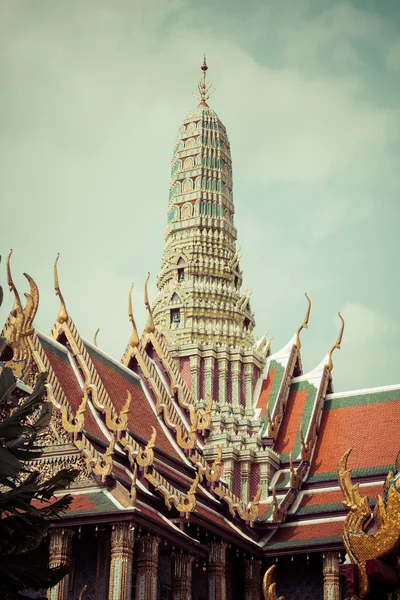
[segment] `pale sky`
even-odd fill
[[[139,328],[144,327],[143,285],[148,269],[152,274],[150,294],[154,298],[156,276],[161,262],[169,189],[170,161],[179,124],[196,102],[191,95],[198,81],[203,54],[207,55],[210,79],[217,89],[209,101],[227,128],[232,150],[236,226],[243,257],[244,284],[253,290],[252,302],[258,338],[270,329],[275,352],[286,343],[303,320],[306,304],[303,294],[307,291],[313,302],[309,329],[302,333],[303,370],[309,371],[321,361],[337,337],[339,309],[347,322],[341,351],[334,354],[334,391],[399,383],[399,278],[398,274],[400,210],[400,3],[396,0],[246,0],[79,0],[0,0],[0,114],[1,282],[5,288],[5,256],[13,248],[13,271],[20,293],[28,290],[22,272],[28,272],[37,281],[42,296],[35,326],[48,334],[60,307],[53,291],[52,266],[57,252],[61,253],[59,264],[60,283],[68,309],[82,335],[90,340],[99,326],[98,346],[119,360],[131,332],[127,316],[127,295],[131,281],[135,282],[134,309]],[[13,301],[7,291],[0,318],[4,322]]]

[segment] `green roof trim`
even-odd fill
[[[379,475],[386,476],[389,470],[393,470],[395,465],[391,464],[390,465],[366,467],[364,468],[352,469],[352,478],[358,478],[372,476],[377,476]],[[318,473],[311,475],[306,479],[307,483],[333,481],[338,482],[338,475],[336,470],[332,472]]]
[[[295,511],[295,515],[297,515],[322,514],[334,512],[348,512],[344,506],[343,502],[335,502],[331,503],[323,504],[318,504],[300,507]],[[376,498],[370,498],[370,506],[374,506],[376,503]]]
[[[39,339],[41,344],[46,352],[49,352],[58,358],[62,359],[63,361],[71,367],[72,366],[69,360],[68,353],[65,348],[65,352],[59,348],[59,347],[52,343],[48,340],[42,337],[38,334]]]
[[[325,401],[324,410],[336,409],[341,408],[346,408],[352,406],[366,405],[380,403],[400,401],[400,390],[390,390],[388,391],[374,392],[372,391],[366,394],[362,394],[338,398],[328,399]]]
[[[67,511],[66,516],[70,516],[79,514],[92,513],[100,513],[119,512],[120,509],[102,492],[93,492],[95,493],[82,494],[88,501],[96,506],[96,508],[85,508],[78,510]]]
[[[342,536],[328,536],[330,537],[313,538],[309,538],[298,540],[290,540],[283,542],[269,543],[268,542],[264,549],[268,551],[273,550],[282,550],[290,548],[297,548],[311,546],[320,546],[328,544],[334,544],[341,543],[343,546],[343,541]]]

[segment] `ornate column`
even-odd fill
[[[226,404],[227,400],[227,382],[228,362],[226,358],[218,360],[219,390],[219,395],[218,400],[221,405]]]
[[[261,559],[245,559],[244,564],[245,571],[244,582],[244,600],[260,600],[261,582]]]
[[[136,600],[157,600],[158,561],[158,548],[160,541],[160,537],[150,536],[143,536],[138,539],[137,579],[136,586]]]
[[[132,578],[132,567],[134,543],[134,525],[129,521],[121,521],[113,524],[111,534],[111,549],[110,570],[109,589],[108,600],[131,600]]]
[[[323,586],[324,600],[340,600],[340,592],[339,569],[338,552],[325,552],[323,555]]]
[[[192,355],[190,358],[191,382],[191,392],[194,403],[200,400],[200,356],[196,355]]]
[[[241,461],[240,465],[241,471],[241,498],[243,502],[248,503],[249,501],[249,487],[250,473],[251,463],[249,459]]]
[[[253,381],[254,363],[248,363],[244,365],[245,387],[245,404],[247,413],[251,415],[253,414]]]
[[[222,542],[211,542],[209,545],[208,570],[208,600],[227,600],[226,569],[226,553],[227,543],[220,541]]]
[[[194,556],[185,554],[180,554],[172,553],[172,600],[192,600],[192,564],[194,560]]]
[[[215,359],[213,356],[209,356],[204,359],[205,361],[204,378],[205,376],[204,389],[204,399],[208,399],[209,396],[213,396],[214,374],[215,363]]]
[[[55,529],[50,529],[49,534],[50,541],[49,546],[49,567],[52,568],[58,567],[64,565],[71,567],[72,561],[72,553],[73,545],[72,545],[74,533],[73,529],[63,528],[53,528]],[[68,600],[70,575],[68,573],[62,580],[47,592],[47,598],[50,600]]]
[[[233,361],[231,365],[231,374],[232,396],[232,407],[237,409],[241,406],[240,401],[240,386],[241,366],[241,362],[237,361]]]

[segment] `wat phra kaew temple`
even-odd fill
[[[54,282],[59,312],[49,336],[35,329],[34,320],[40,297],[34,280],[28,277],[30,293],[24,308],[13,282],[9,256],[7,267],[8,285],[16,300],[2,332],[15,353],[9,363],[19,381],[19,391],[29,393],[39,372],[48,372],[47,394],[54,408],[40,467],[45,477],[64,467],[78,467],[80,474],[70,490],[73,498],[69,511],[50,527],[43,552],[48,552],[50,565],[69,564],[71,573],[47,594],[53,600],[171,600],[258,600],[262,597],[309,600],[350,598],[395,598],[399,584],[397,544],[400,538],[399,449],[400,385],[334,393],[332,370],[345,328],[341,316],[338,340],[327,340],[327,354],[309,373],[302,370],[301,341],[310,316],[311,300],[304,298],[304,323],[293,323],[293,336],[283,348],[274,353],[268,339],[254,340],[255,320],[248,293],[241,290],[243,277],[235,227],[230,147],[225,126],[207,102],[211,91],[205,61],[198,89],[199,103],[181,123],[173,154],[165,246],[157,281],[158,294],[150,303],[145,285],[147,322],[141,336],[137,330],[130,300],[124,356],[111,358],[96,343],[82,339],[62,291],[62,263],[54,265]]]

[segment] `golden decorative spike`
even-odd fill
[[[113,457],[115,445],[115,438],[112,433],[110,443],[104,455],[103,455],[97,460],[95,462],[93,469],[96,474],[101,476],[101,481],[104,483],[107,476],[111,474],[112,470],[113,462]]]
[[[141,450],[136,457],[136,461],[139,466],[144,468],[146,473],[148,467],[152,465],[154,458],[154,454],[153,449],[155,446],[157,436],[157,432],[155,428],[151,426],[152,431],[152,435],[144,450]]]
[[[222,463],[223,465],[222,456],[222,446],[218,447],[217,455],[213,462],[211,466],[207,464],[205,473],[207,482],[208,480],[211,484],[211,489],[214,489],[215,483],[219,482],[222,472]]]
[[[148,317],[146,325],[145,330],[148,333],[152,333],[155,331],[155,327],[151,308],[149,301],[148,294],[148,281],[150,277],[150,273],[149,272],[145,282],[144,295],[144,301],[146,308],[148,312]]]
[[[33,332],[32,324],[37,312],[39,304],[39,292],[38,287],[35,281],[28,274],[24,273],[24,275],[28,281],[30,285],[30,294],[24,294],[27,300],[24,312],[25,317],[23,334],[27,336],[31,335]]]
[[[262,489],[261,483],[259,483],[256,494],[255,495],[249,506],[249,518],[251,527],[258,517],[259,513],[259,505],[261,497]]]
[[[14,304],[12,311],[23,311],[22,306],[19,294],[16,288],[12,278],[11,271],[10,261],[13,250],[11,249],[7,258],[6,264],[7,272],[7,280],[8,286],[10,291],[13,292],[15,297]]]
[[[79,596],[78,600],[83,600],[83,594],[86,590],[87,589],[87,585],[85,584],[80,593]]]
[[[295,345],[298,351],[301,347],[300,335],[300,333],[304,328],[308,328],[309,319],[311,308],[311,301],[306,292],[305,296],[307,300],[308,304],[306,315],[304,320],[302,324],[296,332]]]
[[[197,91],[200,95],[192,94],[196,99],[200,100],[199,106],[208,106],[207,101],[212,93],[216,90],[214,89],[211,90],[212,86],[212,83],[206,81],[206,72],[208,68],[206,61],[206,57],[204,55],[204,60],[201,69],[203,72],[202,76],[197,86]]]
[[[132,301],[132,291],[134,286],[133,282],[132,284],[129,291],[128,300],[128,314],[129,320],[132,324],[133,330],[129,341],[129,345],[133,348],[137,346],[139,342],[139,338],[133,314]]]
[[[97,337],[100,330],[100,328],[98,328],[95,333],[94,336],[93,340],[93,344],[97,347]]]
[[[332,355],[334,350],[336,349],[340,349],[344,330],[344,324],[345,326],[344,320],[339,311],[338,315],[341,321],[341,325],[339,334],[337,340],[328,353],[327,357],[327,361],[326,365],[329,371],[332,371],[333,369]]]
[[[277,596],[276,588],[275,575],[276,565],[271,565],[273,566],[269,567],[265,573],[263,580],[263,590],[264,600],[284,600],[284,596]]]
[[[60,254],[58,253],[56,259],[54,263],[54,285],[56,296],[58,296],[61,304],[59,313],[57,319],[58,323],[62,324],[68,320],[68,315],[64,299],[60,289],[59,284],[57,265],[59,258]]]

